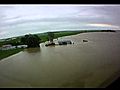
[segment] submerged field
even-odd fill
[[[75,43],[71,45],[55,46],[45,47],[43,42],[42,44],[41,42],[41,47],[39,48],[34,48],[26,49],[23,51],[19,53],[9,57],[1,60],[0,63],[0,87],[104,87],[110,84],[115,78],[119,77],[120,65],[119,66],[120,60],[120,54],[119,56],[120,50],[120,33],[118,32],[93,32],[91,33],[85,33],[59,38],[57,39],[67,39],[71,40]],[[85,39],[89,41],[88,42],[84,42],[81,40]]]

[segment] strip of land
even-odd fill
[[[1,50],[0,53],[0,60],[4,58],[8,57],[19,52],[23,50],[24,49],[22,49],[18,48],[20,49],[15,49],[5,50]]]

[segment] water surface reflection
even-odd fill
[[[25,51],[29,53],[39,53],[41,51],[40,48],[28,48],[23,51]]]

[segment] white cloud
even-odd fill
[[[88,24],[88,26],[92,26],[99,27],[107,27],[112,29],[112,28],[116,29],[120,29],[120,27],[118,26],[107,24],[102,24],[98,23],[100,24],[94,23],[96,24]]]
[[[105,5],[99,6],[80,6],[76,5],[78,6],[0,6],[0,30],[4,31],[4,34],[3,31],[0,35],[0,38],[11,37],[13,36],[26,34],[28,32],[34,33],[35,32],[43,32],[51,30],[63,30],[88,29],[111,29],[119,29],[120,23],[119,19],[120,17],[120,7],[119,5],[115,6],[103,6]],[[6,31],[7,33],[7,34],[5,33]]]

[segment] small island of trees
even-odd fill
[[[27,48],[34,47],[39,47],[40,45],[39,46],[41,39],[36,35],[29,34],[27,35],[26,35],[21,38],[21,42],[26,45],[29,47]]]

